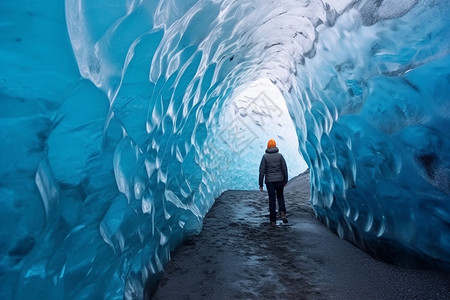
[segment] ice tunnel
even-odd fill
[[[450,14],[450,6],[446,1],[416,0],[402,1],[350,0],[216,1],[198,0],[122,1],[80,0],[52,1],[3,0],[0,4],[0,98],[1,153],[0,160],[0,299],[28,299],[31,290],[36,299],[137,299],[156,282],[174,249],[187,237],[200,232],[203,218],[221,191],[234,188],[253,188],[258,184],[254,156],[259,156],[267,135],[276,135],[290,154],[291,175],[305,168],[301,159],[305,159],[311,174],[311,202],[318,219],[339,235],[377,258],[397,264],[450,271]]]

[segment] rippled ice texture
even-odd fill
[[[271,82],[280,90],[295,128],[300,152],[310,168],[312,203],[318,218],[337,234],[382,259],[402,264],[450,269],[450,144],[449,5],[444,1],[314,1],[190,1],[186,0],[148,1],[104,1],[80,0],[52,1],[1,0],[0,111],[1,140],[0,227],[0,299],[29,299],[31,290],[35,299],[102,299],[142,298],[145,285],[151,289],[170,257],[170,253],[186,236],[198,233],[215,196],[230,188],[254,188],[257,183],[257,166],[248,153],[259,157],[266,138],[254,132],[269,132],[278,126],[291,126],[277,101],[263,93],[258,101],[242,94],[257,82]],[[275,139],[292,144],[286,129]]]

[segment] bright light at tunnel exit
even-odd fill
[[[223,145],[228,153],[232,153],[234,159],[230,161],[227,175],[233,189],[256,189],[260,160],[267,146],[267,141],[271,138],[275,140],[280,151],[286,159],[290,178],[294,177],[307,169],[307,165],[299,152],[297,135],[295,126],[290,116],[283,96],[277,87],[266,77],[253,82],[241,91],[226,104],[219,119],[219,142],[223,141]]]

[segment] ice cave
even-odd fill
[[[311,202],[316,216],[334,232],[379,259],[401,265],[450,271],[450,6],[447,1],[421,0],[284,0],[280,1],[232,0],[78,0],[52,1],[4,0],[0,2],[0,69],[1,125],[0,167],[0,299],[29,299],[28,291],[33,290],[35,299],[141,299],[146,288],[156,283],[172,252],[185,238],[201,232],[202,220],[218,195],[228,189],[257,189],[257,164],[252,153],[262,150],[268,135],[275,135],[287,146],[293,176],[309,167],[311,179]]]

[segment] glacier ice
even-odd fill
[[[37,298],[91,298],[120,299],[140,298],[158,279],[173,250],[188,236],[198,233],[215,196],[229,188],[254,188],[257,184],[257,166],[251,151],[259,153],[269,134],[282,127],[278,139],[284,144],[293,169],[302,169],[301,160],[294,152],[297,145],[311,172],[311,202],[318,218],[336,233],[380,259],[401,264],[450,270],[450,142],[449,5],[442,1],[337,0],[319,1],[197,1],[192,0],[128,1],[11,1],[1,1],[0,110],[1,141],[0,155],[0,299],[28,299],[30,289]],[[265,90],[261,95],[250,90],[262,81]]]

